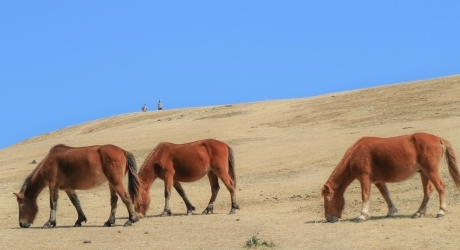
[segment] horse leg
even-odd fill
[[[447,211],[446,207],[445,194],[445,185],[440,176],[438,171],[433,171],[427,174],[429,179],[436,189],[439,195],[440,209],[438,213],[437,214],[437,218],[443,217]]]
[[[48,228],[55,227],[56,225],[56,213],[57,209],[58,191],[59,191],[57,188],[49,187],[50,197],[50,208],[51,208],[49,220],[44,224],[43,228]]]
[[[220,188],[217,175],[214,172],[210,171],[209,173],[208,171],[208,178],[210,183],[212,194],[209,203],[207,207],[203,212],[202,214],[206,214],[213,213],[214,202],[215,202],[218,192]]]
[[[111,197],[110,202],[111,200],[111,210],[109,218],[104,224],[105,227],[109,227],[114,224],[115,224],[115,216],[117,208],[117,204],[118,198],[115,188],[113,188],[110,184],[109,187]]]
[[[361,188],[362,194],[362,209],[360,215],[357,219],[356,221],[358,222],[362,222],[369,218],[369,210],[370,194],[371,182],[369,176],[364,175],[360,179]]]
[[[427,205],[431,194],[434,189],[432,182],[430,181],[428,177],[425,173],[421,172],[420,174],[422,182],[423,189],[424,195],[420,208],[417,211],[412,217],[413,218],[418,218],[425,214],[427,209]]]
[[[379,190],[386,202],[388,207],[388,210],[387,217],[394,217],[394,215],[398,214],[398,210],[392,200],[388,189],[385,183],[375,183],[375,185]]]
[[[239,205],[237,204],[236,197],[236,188],[235,183],[231,178],[227,172],[221,172],[223,171],[219,172],[218,176],[227,188],[229,190],[231,198],[231,203],[232,205],[229,214],[234,214],[236,209],[239,209]]]
[[[166,174],[164,180],[165,188],[164,192],[165,202],[165,206],[163,211],[161,214],[162,217],[169,216],[172,214],[171,211],[169,202],[170,200],[172,186],[174,181],[173,180],[173,175],[169,174],[167,176]]]
[[[116,192],[123,202],[127,208],[129,216],[129,219],[125,222],[124,226],[130,226],[134,223],[138,221],[139,221],[139,219],[135,211],[128,193],[127,194],[126,190],[123,185],[122,178],[114,188]],[[111,200],[113,213],[113,217],[115,216],[116,204],[116,199],[112,198],[115,196],[112,196]]]
[[[178,181],[175,181],[174,183],[174,187],[179,194],[182,198],[185,204],[186,204],[187,210],[187,215],[192,215],[195,208],[191,203],[187,197],[184,190],[181,185]]]
[[[81,223],[83,222],[87,223],[87,219],[81,207],[80,202],[74,190],[67,190],[65,191],[69,198],[72,203],[76,209],[78,216],[78,218],[74,226],[77,227],[81,227]]]

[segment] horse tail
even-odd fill
[[[140,180],[137,173],[137,165],[134,156],[129,152],[125,151],[125,156],[127,160],[128,176],[128,191],[130,196],[133,203],[137,203],[136,202],[138,198],[140,186],[141,185]]]
[[[460,174],[459,170],[457,166],[455,153],[450,142],[444,139],[441,139],[442,144],[445,145],[445,151],[444,153],[446,157],[446,162],[448,166],[449,172],[458,190],[459,188],[460,190]]]
[[[236,179],[235,168],[235,164],[234,160],[233,151],[231,147],[230,146],[226,146],[228,147],[228,172],[233,182],[233,186],[236,187]]]

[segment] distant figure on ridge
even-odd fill
[[[147,107],[145,103],[142,108],[143,113],[144,112],[147,112]]]
[[[158,110],[163,110],[162,104],[160,99],[159,101],[158,104]]]

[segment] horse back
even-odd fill
[[[226,167],[229,155],[229,149],[228,145],[220,141],[212,139],[207,139],[203,140],[181,144],[167,143],[160,143],[155,150],[152,163],[157,176],[161,178],[165,171],[168,171],[169,168],[173,168],[175,173],[174,178],[179,181],[194,181],[200,178],[214,168],[222,167]]]
[[[63,145],[57,145],[51,149],[49,154],[43,167],[45,174],[50,181],[59,183],[60,189],[89,189],[99,185],[106,181],[109,173],[116,170],[111,168],[115,166],[119,166],[119,171],[122,175],[125,170],[126,160],[124,156],[124,150],[114,145],[98,145],[83,147],[70,147]]]
[[[228,145],[223,142],[213,139],[207,139],[181,144],[177,144],[166,142],[161,143],[156,149],[156,158],[165,158],[175,160],[181,160],[189,158],[190,159],[206,161],[211,161],[211,159],[223,155],[227,156],[228,149]]]
[[[441,141],[439,137],[430,134],[422,133],[413,134],[387,138],[367,137],[363,138],[358,142],[350,164],[355,168],[364,168],[363,172],[372,175],[373,182],[398,182],[406,179],[410,177],[420,170],[426,168],[437,167],[442,157],[443,151]],[[370,169],[365,170],[366,166]]]
[[[112,161],[119,161],[125,159],[127,152],[121,148],[117,146],[110,144],[106,144],[108,145],[103,145],[99,146],[97,150],[99,155],[100,155],[102,163]]]

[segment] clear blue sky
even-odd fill
[[[100,118],[139,111],[145,102],[152,111],[160,98],[166,109],[233,104],[267,100],[306,97],[346,90],[460,74],[460,1],[209,1],[0,1],[0,149],[37,135]]]

